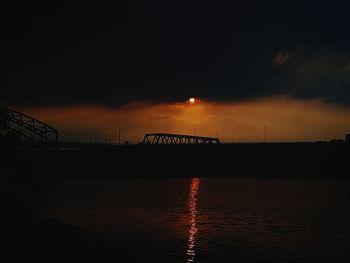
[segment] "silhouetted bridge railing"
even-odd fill
[[[145,144],[219,144],[220,142],[218,138],[205,137],[201,136],[181,135],[176,134],[158,133],[153,133],[151,134],[145,134],[144,138],[142,143]]]
[[[21,138],[31,142],[40,143],[57,143],[58,137],[58,130],[48,125],[41,121],[22,113],[0,106],[0,133],[5,136],[12,134],[18,134]]]

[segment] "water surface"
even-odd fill
[[[97,233],[102,248],[103,254],[118,261],[123,256],[129,261],[203,262],[286,262],[335,261],[341,257],[349,258],[350,240],[350,181],[345,179],[307,178],[232,177],[210,178],[118,178],[102,177],[76,177],[60,179],[51,184],[46,204],[42,211],[42,218],[60,217],[66,222],[79,226],[87,234]]]

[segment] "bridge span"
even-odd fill
[[[30,116],[23,113],[0,106],[0,135],[7,136],[14,134],[20,137],[21,141],[22,140],[28,141],[32,143],[57,143],[58,139],[58,130],[43,122]]]
[[[152,133],[150,134],[145,134],[144,138],[142,143],[145,144],[219,144],[220,142],[218,138],[208,137],[199,136],[185,135],[176,134],[162,133]]]

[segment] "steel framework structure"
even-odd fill
[[[25,114],[0,106],[0,133],[3,135],[8,135],[12,133],[18,134],[21,138],[30,142],[39,143],[57,143],[58,139],[58,130],[48,125],[43,122]]]
[[[218,138],[206,137],[201,136],[181,135],[177,134],[159,133],[153,133],[151,134],[145,134],[144,138],[142,143],[145,144],[219,144],[220,142]]]

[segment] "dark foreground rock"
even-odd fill
[[[20,225],[13,225],[13,223],[5,222],[2,223],[2,238],[4,246],[4,256],[10,260],[6,262],[22,262],[26,261],[33,262],[98,262],[97,256],[99,255],[98,246],[98,239],[86,236],[77,226],[64,222],[57,217],[52,219],[40,220],[36,222],[24,222]],[[23,218],[25,221],[27,218]]]

